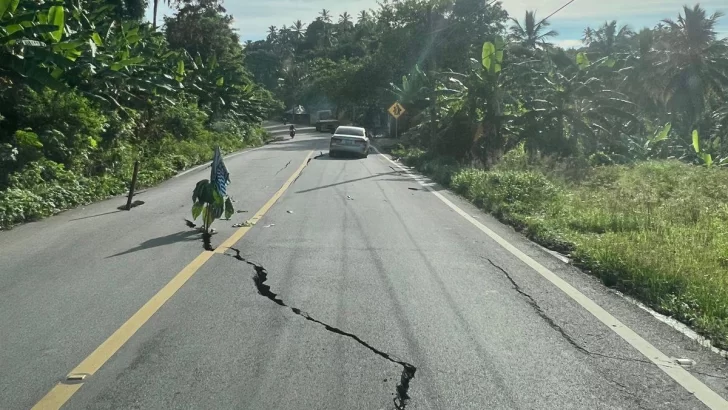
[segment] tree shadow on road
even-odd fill
[[[195,230],[185,230],[172,234],[148,240],[135,247],[123,252],[108,256],[104,259],[107,259],[128,254],[147,249],[168,245],[179,242],[183,242],[199,240],[199,232]]]
[[[304,193],[318,190],[332,187],[345,184],[364,180],[369,179],[395,174],[395,172],[388,172],[382,173],[375,174],[360,178],[353,179],[325,185],[317,187],[304,190],[297,191],[294,193]]]
[[[69,220],[69,222],[99,217],[116,213],[123,212],[122,210],[114,210],[116,211],[112,211],[93,215],[82,217],[77,218]]]
[[[294,138],[293,140],[286,136],[286,138],[282,140],[271,142],[267,144],[265,150],[270,151],[307,151],[312,150],[321,139],[322,138],[314,138],[304,139],[298,140]]]

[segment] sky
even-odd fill
[[[617,20],[619,25],[628,24],[637,31],[643,27],[651,27],[664,18],[676,19],[684,4],[694,5],[696,3],[683,0],[576,0],[551,18],[551,28],[560,33],[552,42],[564,46],[578,46],[584,29],[588,26],[595,28],[606,21]],[[360,11],[377,7],[377,0],[226,0],[224,4],[228,13],[234,16],[235,23],[242,40],[259,40],[266,37],[268,27],[274,25],[279,28],[284,25],[290,25],[299,19],[306,23],[313,21],[322,9],[330,10],[335,19],[345,11],[354,16]],[[502,5],[510,15],[522,20],[526,10],[536,10],[537,18],[547,16],[565,4],[569,0],[501,0]],[[711,14],[719,10],[728,15],[728,0],[704,0],[699,3]],[[728,37],[728,16],[720,18],[717,30],[720,37]],[[165,6],[160,6],[160,15],[171,15],[172,11]],[[152,13],[150,9],[146,17],[151,20]]]

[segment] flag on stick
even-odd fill
[[[229,173],[224,163],[220,150],[218,145],[215,150],[214,156],[211,167],[211,176],[210,181],[216,188],[218,192],[222,197],[226,197],[226,187],[230,182]]]

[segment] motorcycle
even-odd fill
[[[295,129],[290,129],[290,130],[289,134],[291,138],[294,138],[295,137],[295,133],[296,133]]]

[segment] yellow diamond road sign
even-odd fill
[[[402,105],[398,102],[395,102],[388,110],[389,113],[396,119],[397,119],[406,111]]]

